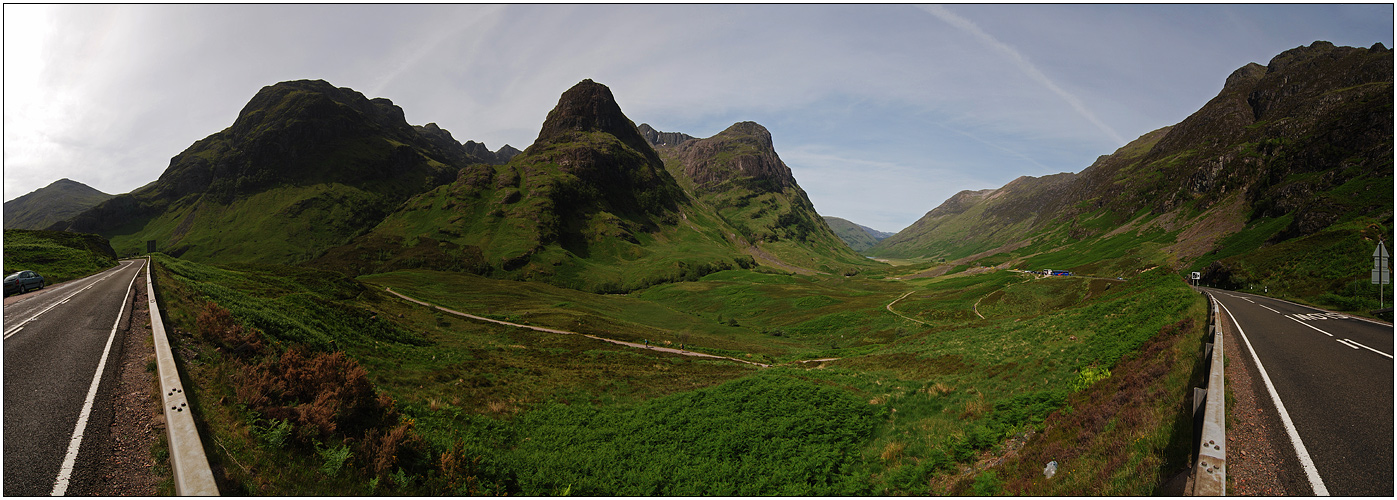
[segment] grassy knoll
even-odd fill
[[[11,229],[4,231],[4,275],[24,270],[34,270],[44,277],[46,284],[54,284],[90,275],[117,265],[116,255],[105,239],[95,235],[52,231]]]
[[[187,370],[201,392],[194,398],[211,434],[211,450],[232,493],[306,494],[745,495],[780,494],[827,495],[955,493],[1145,494],[1188,459],[1178,431],[1183,402],[1204,304],[1169,272],[1155,269],[1126,282],[1086,278],[1036,278],[1006,271],[902,281],[728,271],[621,295],[598,295],[538,283],[492,280],[461,273],[414,270],[363,276],[360,282],[329,272],[274,266],[219,268],[158,256],[162,295],[177,330],[196,331],[210,299],[263,341],[255,348],[202,333],[181,337]],[[379,394],[372,424],[345,424],[331,432],[297,416],[317,408],[315,399],[249,400],[249,387],[275,387],[280,379],[263,380],[238,373],[264,371],[291,380],[287,359],[341,359],[363,368],[367,394]],[[575,335],[559,335],[467,320],[393,298],[381,290],[385,286],[448,308],[518,322],[629,340],[642,340],[771,362],[824,358],[841,359],[768,368],[627,348]],[[1032,464],[987,466],[1026,439],[1023,450],[1054,455],[1063,468],[1055,482],[1021,482]],[[1119,472],[1104,482],[1076,473],[1105,467]],[[1076,431],[1085,417],[1092,439],[1073,440]]]

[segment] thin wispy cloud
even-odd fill
[[[926,5],[919,8],[947,23],[972,35],[983,43],[1001,54],[1026,75],[1066,101],[1075,111],[1119,145],[1123,145],[1127,142],[1122,136],[1099,118],[1078,98],[1065,90],[1051,79],[1016,49],[1000,41],[969,20],[957,15],[940,5]]]

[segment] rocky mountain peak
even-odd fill
[[[684,172],[699,188],[712,189],[727,181],[735,179],[746,179],[768,191],[778,191],[797,185],[792,172],[780,159],[775,152],[770,133],[765,127],[753,122],[739,122],[713,137],[686,142],[680,146],[680,155],[684,165]]]
[[[572,133],[583,132],[602,132],[610,134],[640,151],[649,150],[648,144],[631,121],[624,114],[607,86],[585,79],[562,94],[556,107],[548,114],[535,144],[559,140],[568,141]]]

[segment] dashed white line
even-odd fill
[[[1329,492],[1325,486],[1294,425],[1265,369],[1241,326],[1226,307],[1219,300],[1219,305],[1228,315],[1247,347],[1271,397],[1294,448],[1301,465],[1316,496],[1328,496]]]
[[[1258,304],[1259,306],[1275,313],[1284,315],[1285,314],[1281,312],[1264,305],[1260,304]]]

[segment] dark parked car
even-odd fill
[[[8,296],[15,293],[21,293],[42,288],[45,283],[44,278],[37,273],[31,270],[26,270],[6,276],[4,280],[4,295]]]

